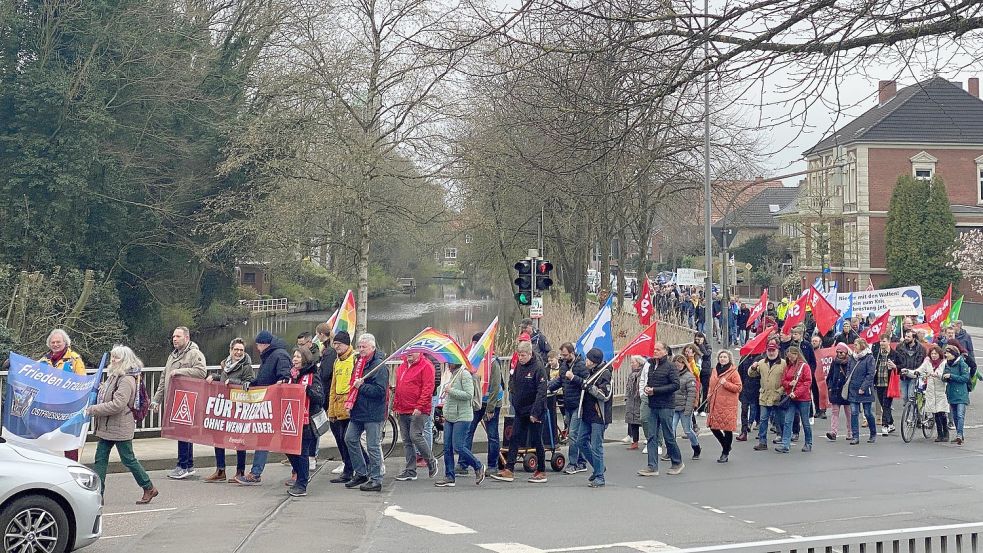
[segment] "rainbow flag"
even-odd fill
[[[340,308],[339,308],[330,316],[326,322],[326,323],[329,327],[333,329],[338,319]]]
[[[491,365],[494,361],[494,343],[498,328],[498,318],[496,317],[488,327],[481,337],[478,342],[470,346],[467,351],[467,355],[473,369],[478,373],[481,379],[482,393],[482,397],[487,396],[490,376]]]
[[[472,374],[476,371],[462,348],[453,338],[430,327],[427,327],[403,346],[390,355],[387,361],[413,353],[421,353],[429,355],[441,363],[458,364],[467,368]]]
[[[356,322],[356,306],[354,296],[352,291],[348,290],[341,305],[335,315],[333,315],[333,324],[331,318],[328,322],[332,324],[332,334],[336,334],[340,331],[345,331],[349,333],[350,337],[354,338]]]
[[[926,323],[912,325],[912,329],[916,332],[920,330],[925,332],[925,340],[928,344],[934,342],[935,336],[934,331],[930,324]]]

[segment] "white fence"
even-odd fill
[[[239,300],[239,304],[248,308],[253,313],[268,313],[287,312],[289,308],[288,298],[277,298],[275,299]]]

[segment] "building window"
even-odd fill
[[[923,151],[910,158],[912,165],[912,173],[915,178],[924,180],[928,180],[932,179],[935,173],[936,165],[938,159],[924,151]]]
[[[926,180],[930,180],[932,177],[932,168],[916,168],[914,171],[914,175],[917,179]]]
[[[457,257],[457,248],[445,248],[444,253],[444,259],[456,259]]]
[[[465,234],[465,244],[470,244],[473,242],[473,238],[471,234]]]
[[[244,272],[242,276],[242,284],[249,284],[253,285],[256,284],[256,272]]]
[[[976,159],[977,178],[978,200],[978,204],[983,204],[983,154]]]

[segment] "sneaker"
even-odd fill
[[[344,471],[344,465],[343,463],[341,464],[331,471],[331,474],[336,474],[334,475],[342,474]]]
[[[202,482],[209,483],[223,482],[227,480],[226,471],[220,469],[216,469],[216,471],[211,475],[205,478]]]
[[[413,481],[417,479],[417,474],[412,472],[406,471],[405,470],[395,477],[395,480],[400,481]]]
[[[316,468],[317,463],[315,457],[310,457],[309,460],[309,470],[313,472]]]
[[[502,469],[498,471],[489,475],[493,479],[506,482],[514,482],[514,476],[512,471],[507,469]]]
[[[465,476],[469,474],[469,469],[466,467],[457,467],[455,470],[455,475],[458,476]]]
[[[652,477],[659,476],[659,471],[651,468],[647,467],[638,471],[637,470],[637,475],[645,477]]]
[[[626,445],[632,443],[633,441],[633,439],[629,436],[627,436],[621,440],[621,443],[626,444]]]
[[[589,482],[588,487],[593,488],[600,488],[605,486],[605,481],[602,479],[593,479],[595,480]]]
[[[284,481],[284,485],[288,487],[294,487],[296,484],[296,479],[297,478],[293,477]]]
[[[349,476],[343,474],[339,476],[329,480],[330,483],[345,483],[349,482],[352,478],[353,477]]]
[[[790,449],[783,447],[776,447],[775,450],[776,452],[781,454],[785,454],[789,453]]]
[[[791,438],[791,442],[795,443],[798,442],[799,438],[799,435],[797,434],[793,434]]]
[[[670,462],[671,460],[669,456],[667,455],[660,455],[659,458],[662,461],[666,462]]]
[[[850,440],[849,445],[858,445],[860,440],[855,438]]]
[[[812,445],[810,444],[805,444],[801,450],[803,452],[811,452],[812,450]]]
[[[672,475],[677,475],[681,473],[685,467],[685,463],[681,463],[677,466],[671,467],[667,470],[667,474]]]
[[[367,492],[382,492],[382,483],[365,482],[359,486],[359,490]]]
[[[288,490],[288,494],[293,497],[304,497],[308,494],[306,488],[302,488],[295,485]]]
[[[528,480],[528,482],[533,483],[547,483],[547,477],[545,473],[541,471],[536,471]]]
[[[586,464],[582,464],[578,465],[574,464],[575,465],[569,465],[564,471],[564,473],[570,475],[588,471]]]
[[[261,484],[261,476],[258,476],[251,473],[246,474],[241,476],[236,477],[236,483],[241,485],[252,486],[257,486]]]
[[[189,475],[187,470],[179,467],[177,467],[167,474],[167,478],[176,479],[178,480],[187,478]]]
[[[876,435],[871,435],[867,441],[867,443],[872,444],[876,442]]]
[[[882,427],[881,430],[881,436],[885,436],[884,437],[888,436],[889,432],[887,427]]]
[[[368,477],[361,475],[356,475],[344,485],[348,489],[353,489],[359,487],[364,484],[368,483]]]
[[[772,442],[774,444],[781,444],[783,443],[783,439],[780,437],[776,437],[778,438],[774,438]]]
[[[455,487],[455,481],[444,478],[445,479],[440,479],[435,482],[435,487]]]
[[[888,433],[892,433],[896,431],[896,429],[894,425],[892,424],[893,425],[888,425]]]
[[[828,441],[836,441],[837,437],[836,433],[831,432],[827,432],[825,435]]]
[[[486,476],[486,467],[483,465],[475,471],[475,484],[480,485],[484,480]]]
[[[763,451],[768,449],[768,445],[764,442],[760,442],[752,448],[754,449],[752,450],[759,451]]]

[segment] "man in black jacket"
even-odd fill
[[[515,479],[511,468],[515,463],[519,447],[528,440],[535,449],[538,463],[537,470],[528,481],[534,483],[545,483],[547,479],[544,471],[545,465],[545,452],[542,440],[542,419],[546,406],[547,374],[539,359],[533,352],[533,345],[528,342],[520,342],[516,349],[518,363],[509,381],[510,398],[515,414],[506,465],[497,472],[490,475],[493,479],[510,482]]]
[[[646,468],[637,472],[641,476],[658,476],[658,446],[660,441],[664,441],[671,463],[668,473],[672,475],[680,474],[684,467],[672,424],[675,392],[679,389],[679,377],[677,371],[670,362],[665,343],[657,341],[654,346],[654,356],[649,361],[650,367],[646,384],[643,390],[648,397],[649,421],[651,431],[647,433],[648,463]]]
[[[612,396],[610,388],[611,370],[604,364],[603,353],[599,348],[593,348],[586,353],[587,359],[586,366],[591,374],[585,379],[568,372],[565,377],[580,389],[577,399],[580,406],[579,415],[581,426],[578,433],[579,449],[584,452],[593,470],[589,480],[589,486],[593,488],[605,486],[605,471],[603,441],[604,431],[612,419]]]
[[[907,402],[914,392],[917,379],[912,373],[920,367],[926,358],[926,348],[917,340],[914,330],[910,329],[903,330],[903,339],[892,352],[890,358],[891,368],[899,371],[901,388],[901,399],[903,403]]]
[[[267,330],[261,330],[255,338],[256,347],[260,354],[261,361],[256,377],[250,385],[252,387],[270,386],[279,382],[289,382],[291,378],[290,372],[292,364],[291,355],[287,352],[285,342]],[[261,484],[261,477],[268,459],[269,451],[255,451],[252,469],[248,474],[236,477],[236,482],[242,485],[249,485],[253,486]]]
[[[569,432],[568,465],[564,472],[566,474],[573,474],[586,471],[587,460],[580,447],[579,433],[582,421],[578,415],[578,405],[581,389],[571,378],[566,377],[567,373],[572,373],[576,378],[585,379],[590,375],[583,359],[576,354],[574,344],[567,342],[560,346],[560,363],[559,376],[548,384],[548,390],[552,391],[563,387],[563,413],[566,427]]]

